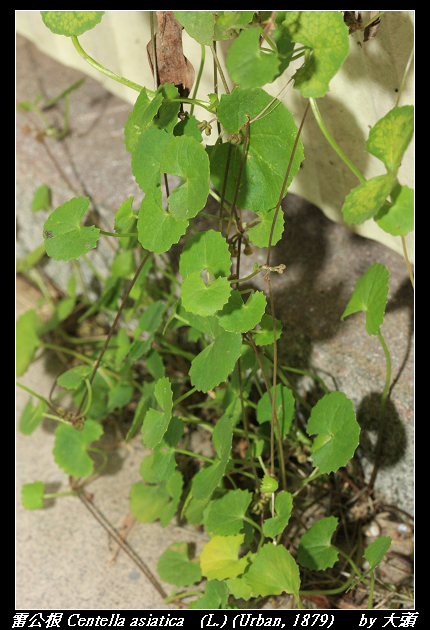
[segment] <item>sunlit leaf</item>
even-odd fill
[[[44,491],[45,487],[44,483],[40,481],[35,482],[22,485],[21,496],[22,504],[25,508],[29,510],[40,509],[43,507],[44,495]]]
[[[247,122],[246,114],[252,120],[265,110],[262,116],[250,124],[250,140],[240,182],[237,203],[240,208],[247,208],[258,213],[267,211],[276,206],[298,131],[293,114],[279,101],[271,96],[261,88],[247,89],[237,88],[230,94],[223,94],[218,109],[218,117],[221,123],[231,135],[237,133]],[[207,148],[211,163],[211,178],[217,190],[222,191],[229,143],[223,143],[216,147]],[[229,202],[233,202],[242,156],[243,144],[232,147],[225,197]],[[300,139],[292,163],[287,185],[289,186],[303,159],[303,147]]]
[[[44,23],[53,33],[68,36],[78,36],[91,29],[101,21],[104,11],[89,11],[40,11]]]
[[[339,70],[349,53],[349,43],[348,28],[344,22],[342,13],[337,11],[287,11],[283,25],[286,32],[292,41],[299,43],[312,49],[312,54],[302,67],[298,69],[294,76],[295,81],[294,87],[300,91],[303,97],[322,97],[329,89],[329,82]]]
[[[388,174],[376,176],[359,185],[355,188],[346,196],[344,204],[342,208],[343,217],[347,223],[353,223],[360,225],[365,221],[375,216],[383,205],[391,191],[395,182],[395,174]]]
[[[64,472],[75,477],[84,477],[90,474],[94,468],[94,463],[87,451],[89,445],[103,434],[103,427],[98,423],[92,420],[87,419],[81,432],[71,425],[59,424],[55,432],[55,444],[53,449],[53,453],[55,461]]]
[[[396,173],[401,163],[401,159],[409,144],[412,138],[414,130],[414,106],[406,105],[401,107],[395,107],[391,110],[373,126],[369,133],[369,137],[366,143],[366,151],[370,153],[382,161],[390,172]]]
[[[203,575],[209,580],[215,579],[222,580],[229,578],[234,578],[243,573],[248,563],[246,557],[239,559],[238,556],[239,548],[244,538],[244,534],[240,534],[233,536],[213,536],[209,542],[205,544],[200,555],[200,562]]]

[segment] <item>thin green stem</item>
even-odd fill
[[[201,60],[199,69],[192,97],[194,99],[196,98],[202,74],[204,68],[205,58],[205,45],[201,43]],[[190,115],[193,115],[195,104],[193,103],[190,109]]]
[[[368,600],[367,609],[372,609],[373,596],[375,584],[375,575],[373,569],[370,574],[371,578],[371,582],[369,591],[369,595]]]
[[[100,230],[100,234],[107,236],[112,236],[117,238],[126,237],[138,236],[138,233],[131,232],[121,233],[117,233],[109,232],[102,230]]]
[[[185,393],[185,394],[174,401],[173,402],[173,407],[174,407],[182,401],[188,397],[196,391],[196,387],[193,388]]]
[[[329,132],[322,118],[315,99],[313,98],[309,98],[309,101],[316,120],[322,132],[332,147],[339,156],[363,184],[367,180],[354,165],[349,158],[345,155]]]
[[[140,93],[144,89],[149,97],[153,98],[155,96],[155,92],[153,92],[144,87],[116,74],[103,66],[96,61],[92,58],[84,51],[79,42],[77,36],[73,35],[72,34],[71,38],[74,45],[76,49],[83,59],[93,67],[110,78]]]
[[[386,11],[384,10],[382,10],[373,17],[366,23],[360,27],[360,30],[364,30],[363,31],[381,17]]]
[[[231,94],[227,84],[223,71],[218,58],[214,45],[212,43],[211,48],[211,49],[217,68],[217,69],[221,77],[225,91],[227,94]]]
[[[89,380],[91,385],[99,367],[103,356],[108,346],[110,340],[112,336],[131,291],[139,275],[151,253],[148,251],[142,260],[130,284],[116,315],[116,316],[107,336],[106,341],[95,364],[92,374]],[[85,390],[76,414],[76,418],[80,415],[88,390]]]
[[[56,409],[55,409],[47,399],[30,389],[18,382],[16,382],[16,385],[33,396],[37,398],[47,405],[47,407],[51,409],[54,413],[57,413]]]

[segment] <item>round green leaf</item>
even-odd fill
[[[294,76],[295,82],[294,87],[300,91],[303,97],[323,97],[329,89],[329,82],[339,70],[349,53],[349,43],[348,28],[344,22],[342,13],[337,11],[313,11],[287,11],[283,25],[285,31],[292,40],[313,49],[313,53],[302,67],[298,69]]]
[[[308,435],[318,434],[313,443],[312,454],[314,465],[319,467],[322,473],[335,472],[352,458],[359,442],[360,427],[356,419],[352,403],[343,392],[331,392],[318,401],[312,410],[307,429]]]
[[[37,481],[36,482],[23,485],[21,492],[21,497],[22,503],[25,508],[29,510],[40,509],[43,507],[44,495],[44,491],[45,487],[43,482]]]
[[[355,188],[346,196],[344,204],[342,208],[343,217],[347,223],[353,223],[360,225],[365,221],[375,216],[383,205],[392,188],[395,181],[395,174],[387,174],[374,177],[366,181]]]
[[[81,225],[82,219],[89,207],[89,198],[85,197],[78,197],[72,199],[56,209],[48,218],[44,225],[44,237],[47,254],[57,261],[62,260],[68,261],[71,259],[77,259],[83,254],[87,254],[89,250],[95,247],[100,237],[100,229],[93,226],[86,227]]]
[[[275,509],[277,516],[265,520],[263,524],[263,532],[266,537],[274,538],[284,530],[287,525],[291,515],[293,500],[292,494],[282,491],[277,494],[275,500]]]
[[[257,291],[244,303],[241,295],[238,290],[233,290],[228,301],[217,315],[219,322],[224,329],[231,332],[246,332],[254,328],[254,326],[260,322],[265,310],[266,304],[266,298],[263,292]]]
[[[335,516],[322,518],[313,524],[301,538],[298,549],[297,558],[301,566],[315,570],[324,570],[334,565],[338,558],[338,553],[333,547],[331,543],[331,538],[337,527],[339,521]]]
[[[40,11],[44,23],[53,33],[68,36],[78,36],[95,27],[100,22],[105,11]]]
[[[103,432],[102,426],[93,420],[86,420],[83,428],[80,432],[71,425],[59,424],[55,432],[55,444],[53,450],[54,460],[65,473],[76,477],[84,477],[88,475],[92,472],[94,464],[87,451],[89,444],[99,438]]]
[[[250,136],[246,160],[242,172],[237,201],[238,208],[247,208],[258,213],[266,211],[276,206],[283,183],[298,129],[293,116],[279,100],[275,99],[263,116],[250,124]],[[244,89],[237,87],[231,94],[222,96],[218,110],[218,119],[230,134],[238,133],[239,129],[246,123],[248,114],[253,119],[265,109],[273,99],[262,88]],[[226,160],[229,147],[227,142],[208,149],[211,162],[211,178],[216,188],[221,191],[223,187]],[[242,155],[243,144],[232,147],[225,197],[231,204],[234,197]],[[298,170],[303,159],[303,145],[299,140],[293,160],[285,192]]]
[[[200,271],[195,271],[183,281],[181,296],[183,307],[189,312],[203,316],[214,315],[216,311],[220,310],[228,300],[231,292],[231,283],[224,277],[220,277],[213,281],[207,284],[202,280]]]
[[[150,189],[161,184],[161,163],[166,147],[172,140],[174,136],[162,129],[154,128],[144,130],[139,136],[137,142],[132,152],[132,172],[140,188],[146,193]]]
[[[170,496],[165,486],[165,482],[155,485],[146,485],[139,482],[132,484],[130,491],[130,509],[138,521],[143,522],[152,522],[160,518],[164,509],[170,501]]]
[[[245,516],[252,499],[252,494],[245,490],[238,489],[229,491],[219,499],[210,502],[208,507],[205,511],[204,518],[206,529],[213,534],[228,535],[239,534],[244,524],[243,520]]]
[[[406,235],[414,229],[414,190],[406,186],[397,185],[391,192],[392,205],[385,203],[374,218],[377,224],[386,232],[395,236],[402,235]]]
[[[212,11],[173,11],[176,18],[185,29],[189,35],[199,43],[205,45],[210,46],[213,40],[215,19]]]
[[[188,221],[177,220],[173,215],[165,211],[162,205],[162,192],[160,187],[152,187],[148,191],[142,201],[137,224],[138,234],[138,240],[146,250],[152,251],[161,254],[169,250],[172,244],[177,243],[186,230],[188,225]]]
[[[244,88],[253,88],[262,86],[273,81],[278,72],[280,61],[275,53],[267,53],[262,51],[259,44],[260,36],[258,29],[254,28],[248,28],[250,29],[241,31],[239,37],[234,40],[232,45],[229,50],[226,62],[226,66],[234,82],[240,85]]]
[[[257,213],[261,220],[258,224],[248,230],[248,235],[253,244],[260,248],[264,247],[268,247],[271,230],[276,208],[264,212],[261,211]],[[284,226],[284,214],[281,206],[278,213],[272,237],[271,245],[275,245],[282,237]]]
[[[391,110],[373,126],[369,133],[369,137],[366,143],[366,151],[375,156],[382,161],[390,172],[396,173],[401,163],[401,159],[409,144],[412,138],[414,130],[414,107],[409,105],[401,107],[395,107]]]
[[[215,387],[227,379],[228,375],[232,372],[241,353],[242,337],[240,333],[235,333],[223,332],[192,361],[191,367],[189,373],[192,385],[200,391],[206,392]]]
[[[162,172],[181,177],[184,181],[170,195],[168,200],[170,213],[178,220],[192,219],[205,206],[209,192],[210,179],[209,174],[209,163],[208,156],[202,145],[191,136],[177,136],[166,147],[163,153],[160,166]]]
[[[168,428],[171,417],[172,407],[172,391],[170,382],[168,377],[163,377],[157,381],[154,392],[156,400],[163,411],[162,412],[152,409],[148,411],[143,422],[142,431],[143,440],[146,447],[153,448],[160,442]]]
[[[213,230],[196,233],[192,238],[188,240],[181,255],[179,270],[184,280],[193,272],[208,269],[214,278],[221,276],[227,276],[230,274],[231,260],[227,243],[220,233]]]
[[[245,574],[244,578],[251,587],[253,596],[262,596],[277,595],[283,592],[294,594],[298,601],[299,595],[300,580],[299,569],[294,559],[284,546],[280,545],[275,546],[271,543],[267,543],[260,548],[255,557],[248,572]]]
[[[195,583],[201,581],[201,569],[198,559],[190,561],[188,555],[188,544],[184,542],[178,542],[171,545],[161,554],[157,566],[157,570],[160,577],[164,582],[182,587],[190,586]]]

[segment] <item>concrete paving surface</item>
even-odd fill
[[[281,364],[318,372],[332,388],[333,383],[352,400],[362,427],[361,455],[368,479],[372,469],[371,454],[377,431],[375,415],[385,380],[385,357],[377,338],[366,334],[364,314],[353,315],[341,323],[340,318],[358,278],[374,261],[386,265],[390,274],[389,298],[382,332],[392,356],[392,386],[387,411],[389,441],[384,449],[384,466],[378,475],[376,487],[386,503],[413,513],[414,501],[413,390],[413,293],[403,258],[382,245],[352,234],[347,228],[331,222],[315,207],[290,194],[283,204],[286,221],[284,236],[274,249],[272,264],[286,264],[285,274],[273,278],[276,309],[284,328],[280,350]],[[76,497],[47,500],[44,510],[27,511],[21,506],[20,491],[22,484],[43,479],[47,492],[65,491],[68,481],[53,461],[52,453],[54,424],[45,420],[31,437],[17,433],[16,450],[17,523],[16,532],[17,566],[16,605],[17,609],[167,609],[158,592],[123,552],[119,553],[114,564],[109,561],[114,548],[111,539]],[[42,244],[42,227],[49,213],[42,211],[33,214],[30,210],[34,192],[42,183],[51,186],[53,208],[74,197],[55,165],[56,161],[79,194],[91,194],[108,229],[112,229],[115,210],[132,194],[135,209],[143,196],[131,174],[130,159],[123,142],[123,126],[132,107],[111,94],[89,77],[77,92],[72,93],[70,111],[70,133],[60,142],[48,138],[43,146],[30,129],[42,125],[35,116],[17,112],[17,259]],[[143,449],[138,439],[110,456],[107,470],[90,485],[95,503],[117,529],[129,511],[129,486],[138,479]],[[84,75],[63,66],[40,53],[29,41],[17,36],[16,101],[32,100],[40,93],[51,99]],[[191,528],[180,530],[173,522],[164,529],[158,523],[134,525],[128,540],[155,576],[158,557],[172,542],[183,540],[194,544],[198,554],[206,539]],[[53,358],[37,360],[19,381],[46,397],[62,367]],[[42,271],[60,287],[65,287],[72,264],[42,260]],[[17,287],[17,316],[33,306],[39,293],[20,278]],[[100,269],[109,264],[111,253],[109,246],[99,246],[95,260]],[[265,252],[256,250],[251,262],[242,256],[242,274],[251,273],[251,264],[265,261]],[[61,124],[63,103],[48,112],[49,121]],[[296,383],[304,395],[312,396],[313,381],[304,379]],[[18,420],[29,395],[17,389],[17,416]],[[268,292],[260,273],[252,286]],[[175,587],[161,584],[168,593]]]

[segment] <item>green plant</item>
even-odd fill
[[[334,515],[318,519],[301,537],[294,557],[284,544],[287,527],[305,487],[318,487],[353,458],[361,433],[351,401],[341,392],[328,390],[312,409],[296,394],[277,360],[277,343],[282,332],[272,295],[271,272],[283,273],[284,265],[271,266],[271,249],[280,239],[284,228],[280,204],[304,157],[300,132],[310,107],[326,137],[362,182],[345,199],[344,220],[358,224],[372,217],[388,232],[403,236],[413,228],[412,191],[396,181],[400,162],[413,133],[413,107],[395,107],[372,128],[365,148],[384,163],[388,174],[366,181],[333,141],[321,118],[315,99],[323,97],[349,51],[348,30],[341,13],[330,11],[274,12],[173,12],[181,24],[203,47],[210,46],[219,73],[215,41],[234,38],[226,65],[237,86],[230,94],[223,75],[224,95],[210,94],[207,101],[182,95],[173,84],[157,85],[156,72],[153,92],[114,74],[87,56],[76,37],[100,22],[103,12],[41,12],[51,31],[70,36],[79,53],[99,70],[139,92],[125,127],[125,146],[131,154],[133,176],[146,195],[137,212],[130,197],[118,208],[112,232],[81,224],[91,205],[88,197],[75,197],[52,212],[44,225],[45,252],[55,260],[71,261],[89,253],[103,235],[118,237],[119,247],[99,300],[88,307],[81,319],[90,322],[96,313],[116,313],[104,339],[95,335],[76,342],[87,349],[78,351],[43,340],[51,330],[63,335],[61,324],[77,304],[75,281],[69,282],[68,296],[55,305],[50,321],[43,323],[33,310],[23,314],[18,323],[18,375],[24,373],[40,347],[66,352],[78,362],[57,379],[57,384],[72,395],[76,410],[69,412],[35,392],[37,407],[29,400],[19,425],[29,435],[45,416],[58,420],[53,459],[71,479],[70,493],[84,497],[84,486],[107,463],[106,453],[90,445],[101,437],[106,416],[122,411],[133,399],[138,403],[125,440],[130,441],[140,430],[145,446],[154,450],[141,464],[141,480],[130,491],[130,507],[138,521],[168,524],[180,508],[180,518],[194,525],[204,524],[209,538],[197,562],[189,559],[186,543],[177,543],[162,554],[158,566],[161,579],[182,589],[166,598],[171,602],[195,594],[189,587],[206,577],[205,593],[189,605],[193,608],[237,607],[236,599],[255,600],[285,592],[293,595],[302,608],[300,567],[311,571],[331,570],[341,555],[350,567],[350,577],[338,586],[320,591],[336,594],[366,578],[358,567],[363,549],[353,557],[331,544],[339,521]],[[387,360],[387,378],[381,405],[381,443],[385,403],[390,381],[390,356],[380,331],[388,293],[388,271],[380,264],[371,266],[359,281],[342,317],[360,310],[366,311],[366,331],[379,337]],[[261,86],[277,78],[299,56],[305,63],[294,76],[294,86],[310,102],[299,128],[284,103],[269,96]],[[197,458],[187,447],[186,428],[198,424],[210,431],[216,456],[199,458],[204,465],[187,480],[179,460]],[[24,485],[21,498],[28,510],[42,507],[45,496],[43,481]],[[252,255],[253,245],[267,248],[267,262],[254,265],[253,273],[243,279],[240,272],[241,255]],[[390,545],[383,538],[366,549],[371,575]],[[261,291],[241,290],[241,283],[264,271],[270,299]],[[177,280],[166,253],[184,237],[179,266],[182,283]],[[200,121],[180,108],[187,104],[204,106],[213,120]],[[210,134],[215,119],[220,128],[215,146],[202,147],[202,131]],[[209,194],[219,201],[218,217],[203,213]],[[303,464],[304,480],[289,468],[289,456]],[[169,192],[164,173],[181,177],[178,188]],[[207,231],[195,231],[194,219],[204,216],[211,223]],[[310,413],[306,427],[302,425],[295,410],[298,403]],[[178,336],[185,331],[195,350],[185,350]],[[150,279],[156,268],[168,282],[158,286]],[[255,213],[250,221],[244,221],[242,209]],[[210,409],[209,420],[194,410]],[[96,469],[91,453],[103,458]],[[168,201],[167,209],[162,202],[163,183]],[[237,458],[239,440],[245,445]],[[211,394],[210,402],[197,393]],[[368,606],[372,606],[373,581]]]

